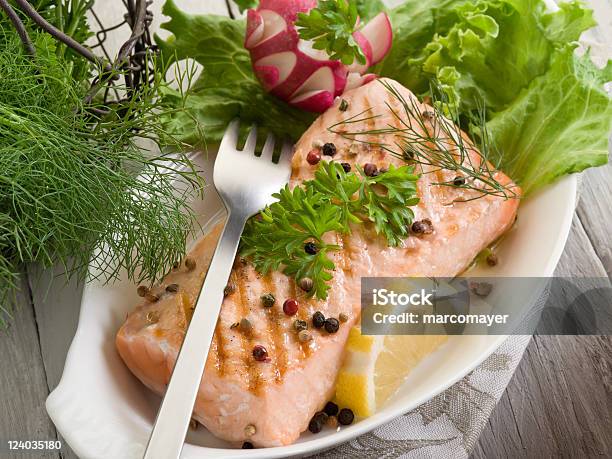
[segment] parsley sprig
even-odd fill
[[[389,246],[398,246],[408,234],[414,215],[410,207],[418,203],[416,192],[416,176],[412,166],[395,167],[391,165],[388,171],[373,177],[366,176],[363,170],[357,166],[357,172],[345,172],[338,162],[320,162],[314,178],[292,189],[287,186],[274,195],[279,200],[264,209],[258,218],[252,218],[247,224],[241,243],[241,254],[251,259],[258,271],[265,274],[272,270],[279,270],[299,281],[304,278],[313,279],[313,288],[310,293],[320,299],[326,299],[335,266],[329,253],[339,250],[339,246],[325,242],[324,236],[331,232],[350,234],[350,223],[372,223],[377,233],[384,235]],[[319,250],[316,254],[308,254],[304,249],[305,242],[314,242]]]
[[[319,50],[325,50],[333,60],[339,60],[349,66],[355,59],[362,64],[366,64],[366,57],[362,50],[355,40],[353,34],[358,28],[358,21],[359,17],[357,3],[353,0],[321,0],[316,8],[311,9],[308,13],[299,13],[295,24],[302,39],[313,41],[313,48]]]

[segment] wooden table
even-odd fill
[[[511,457],[612,457],[612,337],[537,336],[533,339],[511,382],[494,412],[474,451],[474,458]],[[35,456],[28,453],[8,454],[4,446],[7,439],[49,440],[58,438],[56,430],[46,414],[44,403],[48,394],[57,384],[61,375],[66,354],[77,324],[82,286],[73,281],[67,284],[61,277],[49,282],[56,273],[43,272],[32,266],[22,278],[22,289],[9,328],[0,333],[0,446],[0,458],[42,457],[47,458],[76,458],[66,445],[62,452],[43,452]],[[612,165],[584,173],[581,197],[566,248],[556,272],[560,276],[612,276],[612,251],[610,240],[612,229]],[[592,2],[602,27],[602,38],[608,43],[612,43],[612,11],[607,0],[596,0]]]

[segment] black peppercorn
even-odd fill
[[[458,176],[453,179],[453,184],[456,186],[461,186],[465,184],[465,178],[460,176]]]
[[[336,146],[332,143],[325,143],[322,148],[322,151],[324,155],[329,156],[334,156],[336,153]]]
[[[333,318],[327,318],[324,325],[326,331],[329,333],[336,333],[339,329],[339,322],[337,319]]]
[[[378,169],[376,165],[372,163],[366,163],[364,166],[364,172],[366,176],[376,176],[378,172]]]
[[[308,429],[312,433],[319,433],[322,429],[328,419],[328,415],[323,412],[317,412],[313,417],[309,423]]]
[[[312,320],[314,328],[322,328],[325,324],[326,320],[324,314],[319,311],[318,311],[313,314]]]
[[[328,416],[336,416],[338,413],[339,409],[338,405],[330,401],[331,402],[327,402],[323,410]]]
[[[255,345],[252,351],[252,354],[255,360],[260,361],[264,361],[268,358],[268,353],[265,347],[261,345]]]
[[[423,220],[416,221],[412,224],[411,229],[412,232],[416,234],[431,234],[433,231],[433,225],[430,219],[421,219]]]
[[[179,288],[179,285],[175,283],[171,284],[170,284],[165,288],[166,292],[170,293],[174,293],[178,292]]]
[[[346,408],[342,408],[338,414],[337,419],[338,417],[338,422],[342,425],[350,425],[354,420],[354,414],[351,409]]]
[[[344,172],[349,173],[351,170],[351,166],[350,164],[346,162],[342,162],[341,165],[344,171]]]
[[[242,445],[242,449],[254,449],[254,445],[250,442],[244,442]]]
[[[318,248],[314,242],[308,242],[304,245],[304,249],[307,254],[313,255],[317,254],[318,250]]]

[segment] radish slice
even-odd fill
[[[312,41],[302,40],[295,25],[298,13],[307,12],[318,4],[316,0],[261,0],[257,9],[248,11],[245,44],[249,51],[255,74],[266,91],[290,104],[305,110],[321,112],[332,105],[335,97],[339,96],[347,89],[353,88],[372,80],[375,75],[363,75],[371,65],[382,59],[390,46],[391,32],[389,20],[384,13],[376,17],[353,35],[357,43],[362,49],[367,61],[364,65],[356,61],[348,66],[337,60],[331,60],[326,51],[314,49]]]
[[[372,66],[384,58],[391,48],[393,35],[390,21],[388,16],[383,12],[381,12],[366,24],[360,32],[364,36],[371,46],[372,50]]]
[[[307,111],[317,112],[319,113],[323,112],[333,104],[334,97],[330,92],[322,90],[318,90],[305,93],[298,97],[290,100],[290,104]]]
[[[264,24],[263,19],[260,14],[256,11],[251,9],[247,13],[247,23],[245,44],[245,48],[250,49],[256,44],[260,42],[263,35],[264,28]]]
[[[266,89],[271,89],[275,86],[284,82],[295,68],[297,58],[294,52],[287,51],[270,55],[255,62],[254,67],[256,73],[262,82],[266,80],[264,75],[260,75],[260,69],[264,69],[264,72],[268,72],[267,68],[271,67],[276,69],[276,78],[274,82],[270,82],[266,85]]]
[[[291,96],[291,100],[294,100],[305,93],[320,90],[326,91],[333,95],[335,87],[333,73],[329,67],[321,67],[310,76]]]
[[[376,74],[368,74],[362,75],[361,74],[354,72],[348,74],[346,86],[345,91],[356,88],[368,83],[376,78]]]

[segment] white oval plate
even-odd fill
[[[149,391],[130,373],[115,350],[114,336],[127,314],[139,300],[133,284],[123,277],[111,285],[94,282],[87,284],[84,290],[78,328],[68,354],[61,381],[46,401],[47,411],[62,436],[79,456],[85,458],[124,458],[141,457],[156,414],[160,399]],[[477,366],[499,346],[505,336],[475,336],[452,336],[442,347],[422,361],[411,373],[396,395],[377,414],[337,431],[325,431],[315,436],[305,432],[296,444],[283,447],[249,450],[231,449],[222,441],[215,438],[203,429],[189,433],[182,458],[220,457],[227,458],[272,458],[311,453],[345,442],[413,409],[447,388]],[[577,177],[571,175],[522,203],[517,227],[506,236],[499,248],[500,265],[485,275],[547,277],[552,275],[568,236],[575,205]],[[216,220],[223,209],[211,186],[207,191],[207,199],[195,204],[203,224]],[[211,172],[213,158],[200,155],[197,161],[205,171]],[[514,304],[529,307],[534,299],[526,298],[513,298]]]
[[[84,289],[78,327],[68,353],[61,381],[46,401],[46,408],[58,431],[78,456],[84,458],[134,458],[142,456],[160,401],[137,380],[122,362],[114,347],[115,333],[138,300],[133,284],[123,277],[111,285],[91,281]],[[189,433],[181,458],[273,458],[308,454],[337,445],[369,431],[409,411],[438,394],[463,377],[490,355],[506,336],[453,336],[435,352],[423,360],[411,373],[396,395],[374,415],[338,431],[325,431],[315,436],[307,432],[292,446],[247,450],[227,448],[227,444],[209,434],[203,429]],[[577,182],[576,176],[569,176],[525,201],[519,208],[519,225],[505,237],[498,251],[501,262],[493,272],[487,271],[485,275],[525,277],[551,277],[563,250],[570,228],[575,206]],[[197,203],[196,210],[201,216],[200,222],[205,225],[215,220],[223,210],[211,186],[204,201]],[[200,155],[198,162],[206,172],[208,183],[212,183],[211,171],[214,158]],[[515,304],[527,308],[534,302],[527,294],[525,298],[514,298]]]

